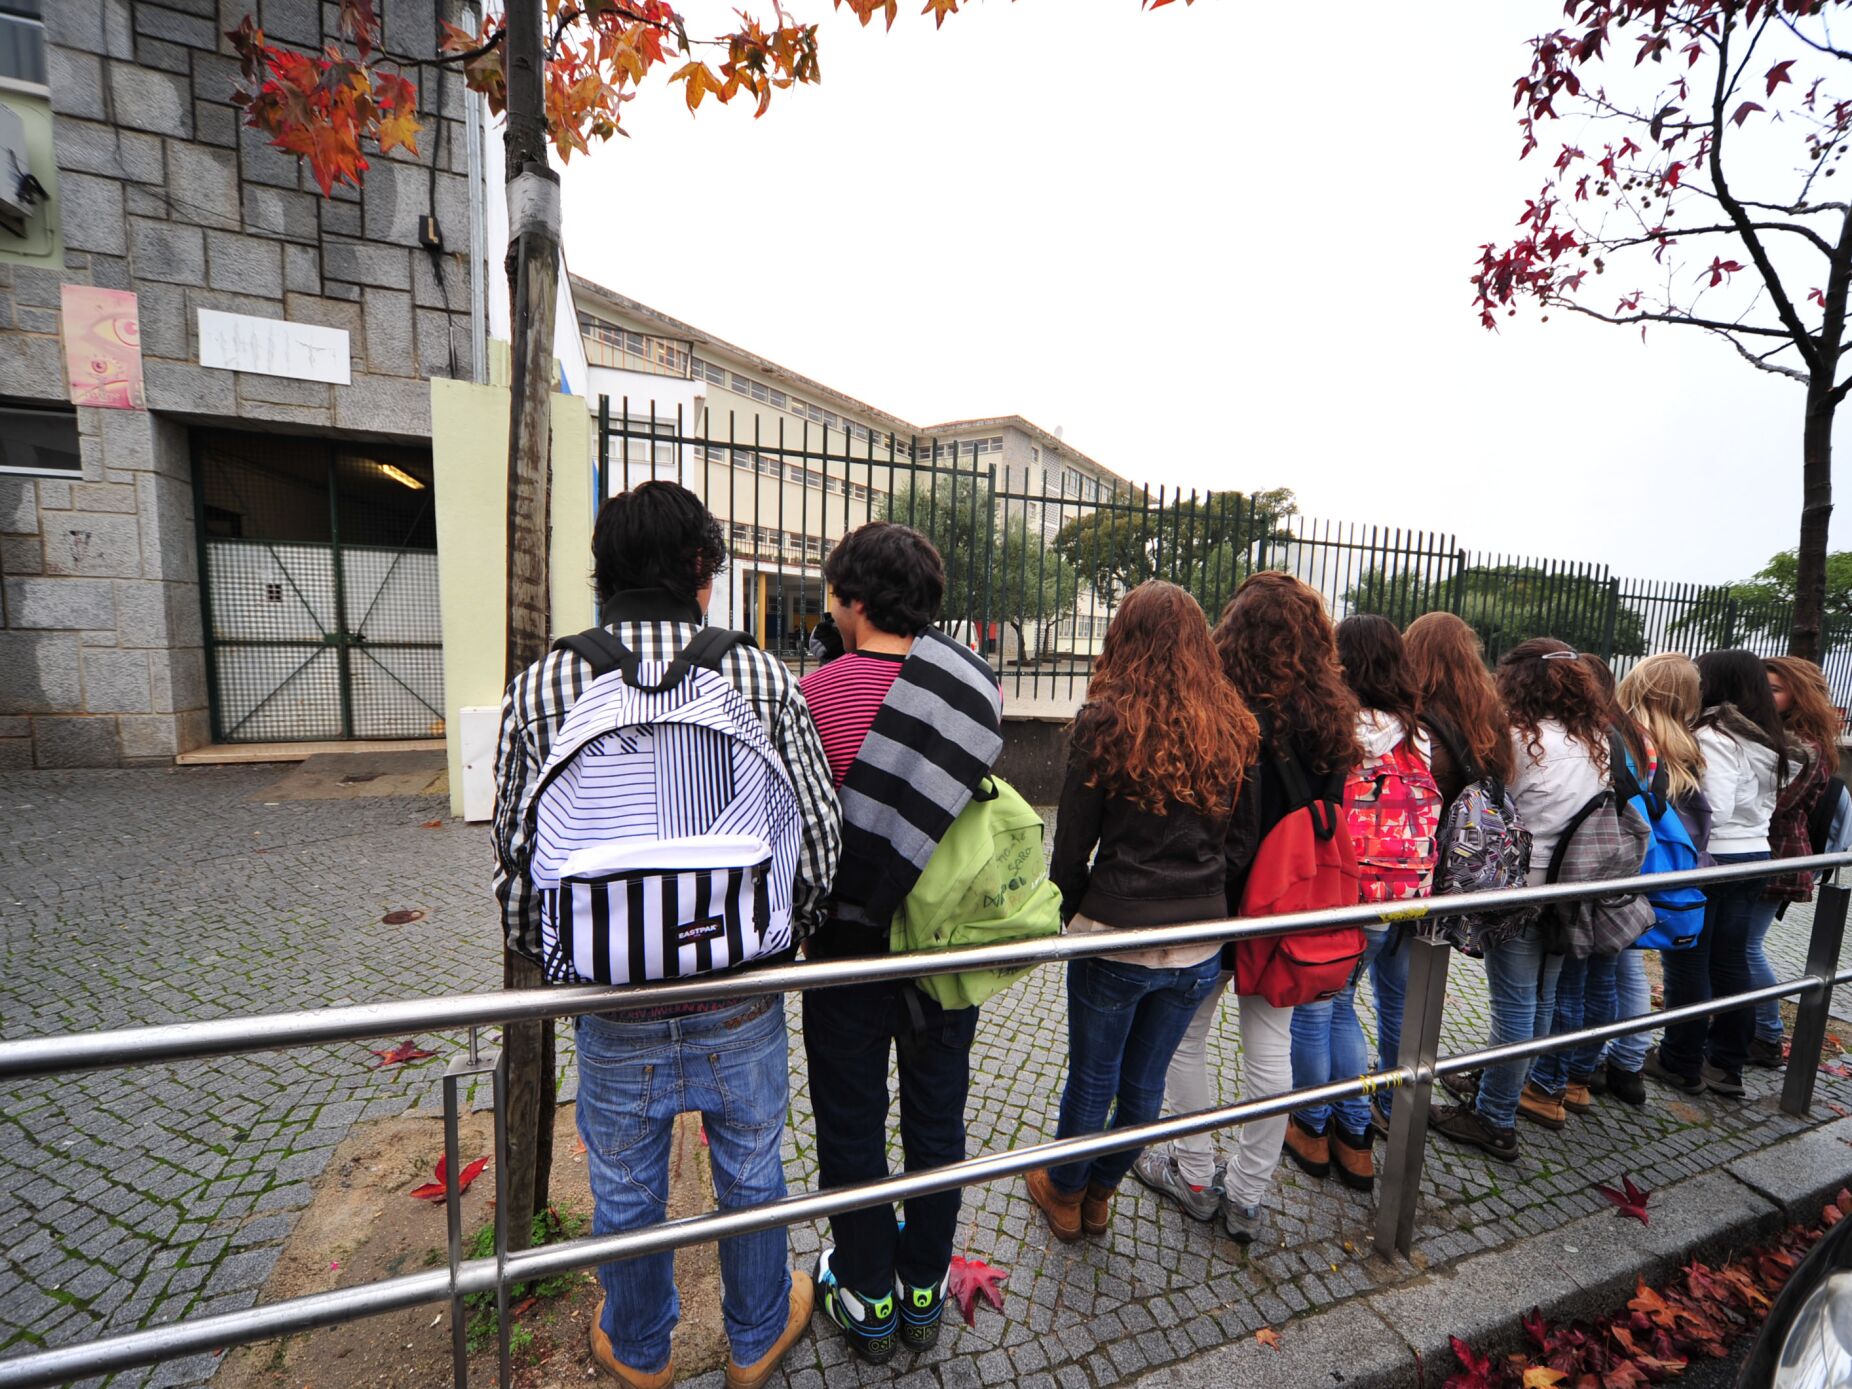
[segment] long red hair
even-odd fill
[[[1209,816],[1227,813],[1258,747],[1258,727],[1240,694],[1221,672],[1203,610],[1187,591],[1167,581],[1140,584],[1121,603],[1111,621],[1090,684],[1088,701],[1075,720],[1072,740],[1092,768],[1091,783],[1152,813],[1163,814],[1172,800]]]
[[[1226,608],[1213,636],[1224,670],[1247,703],[1270,721],[1273,737],[1292,742],[1318,773],[1353,769],[1364,757],[1356,734],[1360,703],[1346,681],[1336,648],[1334,629],[1319,593],[1287,573],[1265,570],[1248,576]]]
[[[1492,676],[1485,666],[1480,638],[1466,622],[1450,612],[1430,612],[1413,620],[1403,637],[1423,710],[1444,719],[1457,731],[1477,765],[1506,781],[1513,776],[1514,764],[1509,733],[1510,724]]]

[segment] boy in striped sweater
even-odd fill
[[[990,770],[1001,748],[1000,693],[990,667],[935,629],[946,589],[942,558],[923,534],[902,525],[873,521],[843,538],[824,567],[845,653],[801,681],[844,809],[844,849],[822,927],[806,949],[812,959],[887,953],[892,918],[945,832]],[[806,991],[803,1026],[822,1187],[832,1188],[886,1177],[889,1049],[898,1051],[902,1142],[908,1171],[942,1166],[965,1157],[964,1113],[977,1008],[946,1011],[908,980]],[[904,1227],[889,1204],[846,1213],[831,1221],[835,1245],[822,1251],[816,1279],[818,1305],[864,1361],[884,1364],[902,1345],[921,1351],[936,1343],[961,1200],[954,1191],[908,1200]]]

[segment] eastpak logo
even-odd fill
[[[709,917],[677,927],[675,939],[678,945],[686,945],[716,938],[725,933],[725,919],[721,917]]]

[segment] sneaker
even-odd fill
[[[1258,1205],[1242,1206],[1230,1201],[1223,1201],[1223,1219],[1226,1232],[1236,1243],[1245,1246],[1256,1240],[1264,1227],[1262,1208]]]
[[[1489,1124],[1474,1107],[1463,1104],[1436,1108],[1430,1118],[1430,1129],[1458,1142],[1474,1147],[1501,1161],[1515,1162],[1519,1155],[1519,1143],[1515,1128],[1499,1129]]]
[[[843,1331],[853,1351],[867,1363],[881,1365],[892,1359],[897,1349],[897,1300],[893,1292],[876,1300],[854,1292],[841,1284],[828,1265],[834,1247],[825,1247],[820,1255],[815,1281],[816,1303],[826,1317]]]
[[[1726,1070],[1706,1061],[1701,1067],[1701,1078],[1703,1086],[1713,1093],[1730,1098],[1743,1098],[1746,1093],[1741,1071]]]
[[[1173,1150],[1167,1145],[1147,1147],[1133,1166],[1132,1175],[1148,1188],[1173,1200],[1188,1217],[1203,1222],[1212,1221],[1223,1203],[1222,1174],[1218,1168],[1215,1182],[1208,1186],[1195,1186],[1184,1180]]]
[[[1520,1095],[1517,1108],[1518,1114],[1549,1129],[1560,1130],[1567,1126],[1567,1111],[1561,1097],[1551,1095],[1532,1082],[1527,1082]]]
[[[751,1365],[742,1366],[729,1355],[724,1376],[725,1389],[762,1389],[778,1368],[785,1355],[809,1327],[814,1305],[814,1286],[810,1275],[800,1270],[792,1270],[787,1327],[763,1356]]]
[[[1480,1078],[1480,1072],[1475,1071],[1449,1073],[1441,1076],[1440,1083],[1447,1092],[1463,1103],[1470,1104],[1476,1099]]]
[[[1643,1106],[1646,1101],[1646,1089],[1643,1075],[1638,1071],[1628,1071],[1609,1066],[1606,1075],[1606,1093],[1631,1106]]]
[[[1649,1048],[1644,1060],[1642,1073],[1687,1095],[1703,1094],[1705,1083],[1701,1077],[1687,1075],[1673,1070],[1664,1063],[1659,1046]]]
[[[1749,1064],[1765,1069],[1778,1070],[1783,1069],[1786,1063],[1784,1040],[1779,1038],[1771,1040],[1757,1037],[1751,1041],[1748,1058]]]
[[[898,1279],[896,1284],[900,1305],[900,1321],[899,1334],[902,1344],[911,1351],[921,1352],[931,1348],[937,1343],[949,1282],[949,1272],[936,1283],[926,1287],[914,1287]]]
[[[1314,1131],[1295,1114],[1290,1118],[1283,1145],[1285,1153],[1308,1175],[1320,1178],[1327,1176],[1331,1170],[1329,1130],[1329,1119],[1324,1130]]]

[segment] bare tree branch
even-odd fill
[[[1835,47],[1828,43],[1821,42],[1804,33],[1791,16],[1782,13],[1780,20],[1796,38],[1817,51],[1842,60],[1852,60],[1852,53]]]
[[[1833,253],[1833,247],[1825,238],[1810,228],[1799,224],[1759,222],[1749,224],[1759,231],[1786,232],[1802,236],[1813,243],[1822,253],[1830,257]],[[1663,234],[1667,238],[1678,238],[1708,234],[1737,235],[1741,229],[1735,225],[1719,225],[1706,227],[1668,226]],[[1639,237],[1611,240],[1597,237],[1592,239],[1606,250],[1617,250],[1658,241],[1661,234],[1651,233]]]
[[[1718,330],[1716,335],[1729,342],[1750,365],[1760,370],[1792,379],[1810,385],[1810,376],[1804,371],[1771,362],[1767,358],[1771,354],[1757,355],[1752,353],[1730,332]],[[1793,345],[1784,342],[1784,347]]]
[[[1623,326],[1645,323],[1661,323],[1696,327],[1719,333],[1743,333],[1755,336],[1784,339],[1784,346],[1796,346],[1786,329],[1699,318],[1688,314],[1672,312],[1638,312],[1622,316],[1604,314],[1565,297],[1552,297],[1545,301],[1553,306],[1570,310],[1612,325]]]

